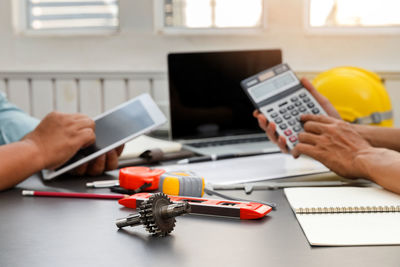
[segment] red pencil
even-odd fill
[[[79,193],[59,192],[55,192],[39,191],[27,190],[23,190],[22,193],[23,196],[35,196],[54,197],[58,197],[79,198],[85,198],[106,199],[121,199],[127,197],[127,195],[119,194],[105,194],[85,193]]]

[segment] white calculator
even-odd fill
[[[269,121],[273,121],[277,126],[277,133],[286,137],[289,150],[293,149],[298,142],[298,135],[303,129],[300,119],[300,114],[322,114],[326,115],[326,113],[315,99],[301,83],[294,73],[287,64],[280,64],[257,74],[242,81],[241,85],[255,106]]]

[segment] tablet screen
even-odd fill
[[[65,164],[57,169],[58,170],[96,152],[106,148],[136,133],[149,127],[155,123],[148,113],[140,100],[136,100],[128,104],[123,107],[105,115],[95,120],[96,127],[95,130],[96,139],[95,143],[86,148],[82,149]]]

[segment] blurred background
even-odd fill
[[[104,0],[2,0],[0,4],[0,91],[6,92],[10,100],[27,112],[39,118],[53,110],[68,112],[80,112],[94,116],[144,92],[149,92],[167,115],[169,108],[168,98],[167,53],[172,52],[249,50],[256,49],[282,49],[284,62],[289,63],[299,76],[305,76],[311,79],[321,72],[337,66],[356,66],[377,72],[384,80],[392,102],[396,126],[400,126],[400,112],[398,105],[400,98],[400,15],[400,1],[393,0]]]

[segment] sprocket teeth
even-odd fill
[[[140,221],[148,232],[155,236],[159,236],[163,237],[172,232],[175,226],[176,220],[171,218],[167,220],[162,219],[159,214],[155,214],[154,211],[155,207],[159,208],[161,204],[162,205],[166,205],[173,204],[169,198],[166,194],[162,193],[157,193],[159,194],[152,195],[148,200],[143,202],[139,207],[138,211],[141,217]],[[160,204],[159,201],[163,201]]]

